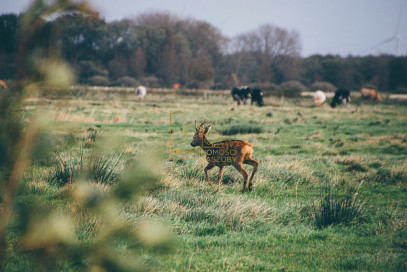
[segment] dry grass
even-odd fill
[[[263,224],[275,222],[279,217],[282,211],[258,199],[248,199],[237,196],[220,197],[219,195],[207,194],[203,194],[195,192],[184,192],[170,191],[165,194],[165,197],[157,198],[150,196],[142,198],[134,207],[136,211],[145,215],[152,214],[164,216],[169,215],[182,218],[188,222],[192,221],[197,222],[205,221],[212,224],[225,224],[228,228],[236,230],[249,229]]]

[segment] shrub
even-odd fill
[[[112,83],[112,86],[130,87],[135,87],[141,84],[135,79],[131,77],[125,76],[120,78],[116,81]]]
[[[316,81],[318,82],[314,82],[311,86],[311,89],[312,91],[321,90],[325,92],[334,92],[337,88],[332,84],[328,82],[320,81]]]
[[[97,62],[89,61],[80,61],[77,68],[79,71],[80,78],[83,79],[89,78],[93,76],[99,76],[108,77],[108,72],[104,67],[104,66]]]
[[[219,87],[221,87],[218,89],[230,89],[238,85],[239,83],[239,81],[237,75],[233,73],[231,73],[229,74],[224,76],[222,80],[222,82]]]
[[[108,78],[107,77],[96,75],[98,76],[93,76],[88,79],[88,84],[92,85],[101,86],[108,86],[110,83]]]
[[[407,94],[407,87],[401,87],[403,86],[399,87],[395,90],[395,93],[400,94]]]
[[[302,92],[306,91],[307,89],[301,82],[297,81],[288,81],[281,84],[280,87],[277,92],[279,96],[294,97],[298,97],[300,96]]]
[[[377,90],[378,89],[376,85],[372,83],[367,83],[363,85],[363,88],[373,89]]]
[[[160,79],[154,76],[149,76],[144,78],[143,79],[143,85],[155,88],[157,88],[161,86],[161,82]]]
[[[278,89],[279,89],[278,85],[277,85],[273,83],[268,82],[266,83],[258,84],[255,86],[261,89],[262,89],[266,97],[267,96],[279,95],[278,93]]]
[[[359,192],[351,193],[353,192],[347,192],[342,196],[337,192],[333,193],[331,188],[325,187],[320,196],[320,200],[318,204],[313,203],[311,209],[313,221],[314,226],[319,229],[327,227],[331,225],[335,225],[339,224],[348,225],[356,219],[361,217],[362,213],[362,209],[363,205],[357,197]]]

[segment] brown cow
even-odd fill
[[[0,81],[0,89],[8,89],[8,88],[5,82],[1,80]]]
[[[368,99],[377,100],[375,101],[381,102],[382,100],[382,99],[377,90],[367,88],[363,88],[360,90],[361,96],[361,98]]]

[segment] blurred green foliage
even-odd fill
[[[37,160],[49,156],[46,133],[51,125],[48,112],[35,112],[27,123],[22,116],[22,102],[26,95],[50,87],[64,88],[73,83],[74,77],[70,66],[61,59],[57,50],[49,44],[53,32],[46,18],[63,13],[92,15],[91,11],[84,2],[76,2],[68,0],[58,0],[52,1],[36,0],[20,18],[16,38],[18,46],[18,57],[16,65],[16,77],[14,84],[0,93],[0,195],[1,199],[0,240],[0,271],[11,271],[22,268],[13,266],[15,258],[28,258],[27,269],[38,271],[53,271],[68,268],[78,271],[138,271],[147,269],[137,255],[121,255],[117,245],[123,244],[136,249],[153,248],[166,252],[172,249],[171,235],[160,223],[143,220],[131,221],[122,216],[123,205],[128,201],[136,201],[145,184],[153,184],[160,179],[160,173],[150,167],[159,163],[159,158],[154,156],[150,159],[155,162],[147,165],[137,161],[135,166],[129,166],[130,171],[124,171],[117,173],[113,170],[117,165],[120,155],[114,160],[103,155],[103,147],[94,146],[96,131],[91,131],[85,139],[83,148],[92,149],[92,154],[86,167],[83,166],[82,155],[80,173],[76,173],[74,167],[66,174],[70,184],[65,190],[60,199],[71,205],[69,209],[57,209],[34,196],[30,197],[24,179],[24,174],[30,166],[35,154]],[[89,221],[98,231],[93,239],[81,241],[78,232],[83,226],[84,222]],[[91,181],[110,184],[116,181],[114,188],[100,193]],[[61,159],[65,171],[67,167]],[[114,144],[108,144],[104,146],[117,146]],[[103,144],[116,139],[112,138]],[[132,250],[136,254],[139,250]],[[19,201],[22,196],[25,200]],[[82,216],[83,221],[77,217]]]

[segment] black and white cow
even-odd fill
[[[258,88],[251,88],[247,86],[242,86],[238,87],[233,88],[231,93],[234,100],[235,101],[236,101],[238,105],[241,105],[241,103],[245,104],[250,100],[252,105],[255,101],[256,102],[258,106],[264,106],[264,101],[263,99],[264,95],[262,90]]]
[[[240,87],[235,87],[233,88],[231,93],[234,100],[235,101],[236,101],[239,106],[241,103],[246,104],[247,101],[251,99],[251,88],[247,86],[238,86]]]
[[[331,107],[335,108],[335,107],[340,105],[343,104],[347,107],[350,102],[350,91],[346,89],[338,89],[335,93],[335,95],[331,103]]]
[[[251,103],[253,104],[255,101],[259,107],[264,106],[264,96],[263,91],[259,88],[252,88],[251,91],[251,97],[252,95]]]

